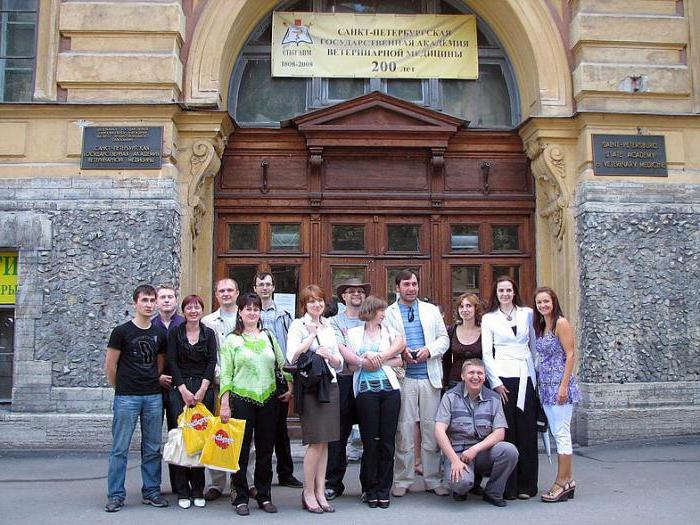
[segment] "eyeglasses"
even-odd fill
[[[414,322],[415,318],[414,311],[413,307],[410,307],[407,316],[408,322]]]
[[[365,295],[365,291],[362,289],[355,289],[353,290],[346,290],[345,294],[346,293],[351,294],[360,294]]]

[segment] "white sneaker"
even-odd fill
[[[194,501],[194,506],[197,507],[205,507],[206,505],[206,500],[203,498],[195,498]]]
[[[186,509],[190,508],[191,504],[191,500],[189,499],[178,499],[178,506],[181,508]]]

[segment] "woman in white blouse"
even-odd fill
[[[537,494],[538,461],[537,438],[537,403],[535,390],[536,380],[534,363],[535,341],[532,309],[522,306],[516,283],[509,276],[502,276],[495,280],[487,313],[482,317],[482,351],[490,387],[501,396],[508,425],[505,440],[515,445],[519,452],[518,464],[508,481],[504,494],[505,499],[528,499]]]
[[[312,513],[334,512],[334,508],[328,504],[325,495],[325,482],[328,453],[328,442],[339,440],[339,393],[337,384],[336,373],[342,370],[343,360],[338,347],[334,330],[328,321],[322,317],[325,307],[325,295],[322,289],[315,285],[309,285],[300,291],[300,311],[304,313],[302,318],[294,320],[289,328],[287,344],[287,360],[294,364],[304,352],[311,352],[324,359],[332,378],[329,390],[329,402],[319,402],[317,392],[303,392],[301,420],[303,444],[308,445],[304,459],[304,488],[302,494],[302,507]]]

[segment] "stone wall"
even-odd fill
[[[0,179],[0,218],[6,227],[0,234],[0,246],[19,249],[20,290],[16,308],[15,366],[12,410],[16,412],[107,412],[111,403],[112,389],[107,387],[103,370],[104,354],[111,328],[131,317],[131,294],[137,284],[170,282],[177,286],[180,272],[180,215],[175,182],[168,179],[120,179],[75,177],[58,179]]]
[[[700,185],[611,182],[585,182],[578,191],[577,218],[577,234],[581,288],[579,309],[580,377],[586,392],[576,420],[581,444],[617,439],[699,432],[700,426],[700,308]]]

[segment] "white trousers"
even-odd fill
[[[394,484],[398,487],[408,488],[415,479],[414,429],[416,421],[420,421],[421,439],[421,452],[425,486],[430,490],[442,485],[442,473],[440,467],[440,451],[434,436],[435,418],[440,402],[440,390],[433,387],[429,379],[418,379],[404,378],[401,387],[401,403],[397,431],[394,470]]]
[[[542,405],[547,417],[550,431],[554,438],[558,454],[572,455],[572,443],[570,426],[573,410],[573,404],[565,404],[563,405]]]

